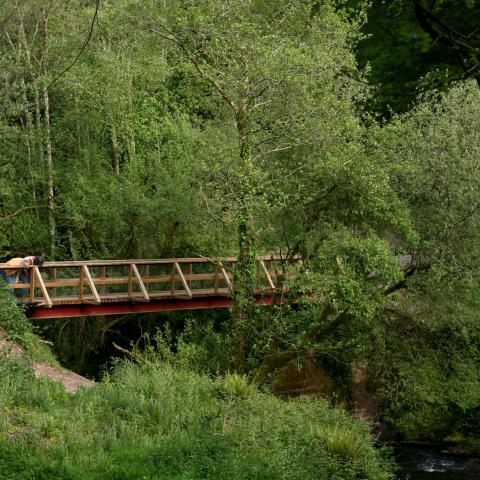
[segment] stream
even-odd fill
[[[398,479],[421,480],[480,480],[480,457],[466,457],[444,454],[433,448],[422,448],[406,446],[395,447],[395,457],[397,462],[401,469]]]

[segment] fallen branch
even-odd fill
[[[150,362],[148,361],[141,355],[132,351],[130,351],[124,348],[119,346],[114,342],[112,342],[113,346],[118,350],[123,353],[124,353],[134,360],[143,365],[150,364]]]

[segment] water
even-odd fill
[[[395,455],[397,462],[402,469],[399,475],[399,479],[422,480],[480,480],[480,457],[465,457],[443,454],[432,448],[420,448],[401,446],[395,449]]]

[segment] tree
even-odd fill
[[[273,209],[282,204],[290,193],[281,190],[277,185],[295,177],[303,166],[294,164],[295,155],[302,156],[307,148],[324,143],[334,134],[335,128],[328,125],[334,111],[341,115],[350,116],[349,99],[361,95],[360,88],[343,72],[355,70],[355,60],[351,48],[357,34],[357,26],[336,11],[332,2],[303,1],[295,4],[285,1],[267,4],[252,1],[230,2],[211,0],[200,5],[196,2],[186,2],[179,6],[157,1],[145,2],[140,18],[142,28],[156,34],[165,48],[171,43],[210,88],[209,94],[217,96],[223,103],[223,127],[228,135],[225,144],[218,154],[221,168],[216,168],[224,180],[223,191],[228,200],[226,204],[236,222],[238,230],[238,261],[235,284],[235,316],[238,328],[243,331],[251,305],[256,276],[254,259],[257,235],[254,230],[266,226],[261,224]]]
[[[453,52],[458,59],[459,64],[464,72],[461,78],[473,77],[480,81],[480,33],[478,29],[478,23],[480,19],[480,5],[479,1],[457,0],[446,0],[428,3],[423,0],[413,0],[415,15],[418,23],[429,36],[432,44],[439,43],[445,45],[447,49]]]
[[[480,92],[474,81],[465,83],[459,83],[443,94],[434,92],[420,97],[418,105],[410,113],[400,116],[383,129],[380,144],[384,162],[391,174],[395,189],[403,200],[408,203],[420,240],[414,252],[418,264],[444,266],[454,279],[470,275],[477,276],[480,265],[477,251],[480,246],[478,232],[480,225],[479,207],[480,203],[480,177],[477,162],[479,151],[479,132]]]
[[[446,92],[432,92],[420,96],[414,110],[396,117],[372,136],[371,148],[389,173],[393,187],[409,210],[419,241],[407,253],[408,273],[397,285],[397,290],[377,319],[384,341],[378,341],[369,358],[371,381],[386,401],[385,413],[393,424],[411,438],[441,441],[454,430],[468,435],[479,436],[474,426],[479,410],[478,372],[480,331],[478,320],[478,291],[480,279],[479,235],[480,173],[478,166],[479,148],[480,89],[474,80],[456,83]]]
[[[390,116],[390,109],[396,112],[403,112],[412,108],[419,93],[434,88],[446,89],[451,83],[460,79],[472,77],[479,79],[479,61],[478,52],[480,39],[477,27],[480,17],[480,7],[478,2],[463,0],[443,0],[431,2],[421,0],[385,2],[380,0],[374,0],[370,5],[368,11],[368,21],[363,26],[362,31],[366,34],[358,49],[359,64],[368,71],[370,82],[375,85],[375,93],[369,103],[369,108],[383,116]],[[361,2],[353,1],[346,2],[349,7],[354,6]]]

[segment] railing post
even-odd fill
[[[50,279],[54,281],[56,280],[57,276],[57,271],[56,267],[54,267],[50,269]],[[57,293],[57,291],[56,287],[53,287],[52,290],[52,297],[56,297]]]
[[[150,298],[148,294],[144,284],[141,276],[136,265],[132,263],[131,268],[135,276],[145,300],[149,302]]]
[[[225,269],[226,268],[221,268],[221,271],[226,283],[228,287],[231,292],[233,291],[233,287],[229,277]]]
[[[172,272],[171,289],[171,294],[173,295],[175,292],[175,286],[176,282],[175,273],[175,263],[172,263]]]
[[[80,267],[79,276],[79,294],[80,302],[83,303],[83,290],[84,286],[83,277],[83,266]]]
[[[276,287],[275,286],[267,269],[265,264],[263,260],[260,260],[259,262],[261,267],[265,274],[268,282],[271,289],[275,290]]]
[[[193,269],[193,264],[191,263],[189,263],[189,277],[188,282],[190,290],[191,288],[192,281]]]
[[[92,293],[95,299],[95,303],[100,304],[101,302],[100,298],[97,291],[94,283],[87,265],[83,265],[82,268],[82,277],[83,279],[83,274],[85,274],[85,277]]]
[[[37,276],[36,277],[39,283],[39,286],[48,308],[52,308],[52,302],[49,295],[44,283],[40,272],[38,266],[34,266],[32,267],[33,273],[32,277],[33,276]]]
[[[181,282],[183,286],[187,293],[188,298],[192,298],[192,294],[190,289],[186,281],[180,266],[176,261],[174,264],[174,266],[180,277]]]
[[[106,266],[102,266],[100,269],[100,277],[101,279],[105,279],[106,277]],[[106,291],[106,286],[107,285],[103,284],[101,286],[101,294],[104,295],[105,295]]]
[[[214,293],[217,294],[218,294],[219,282],[219,267],[217,263],[215,266],[215,270],[214,287]]]
[[[131,297],[132,295],[132,288],[133,274],[132,276],[133,271],[132,264],[129,264],[128,275],[128,297]]]
[[[30,284],[30,288],[29,295],[30,303],[33,303],[35,298],[35,276],[33,272],[33,269],[29,269]]]
[[[150,271],[148,263],[146,266],[145,264],[145,277],[147,277],[147,279],[150,275]],[[147,294],[148,294],[149,288],[150,283],[148,281],[145,286]]]

